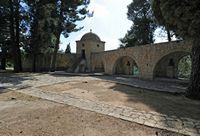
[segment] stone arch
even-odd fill
[[[136,63],[135,59],[132,58],[134,57],[126,56],[121,56],[119,57],[118,57],[114,63],[113,70],[113,74],[116,74],[129,75],[139,76],[139,70],[137,62]]]
[[[154,78],[158,77],[171,78],[178,78],[178,64],[181,59],[185,56],[187,56],[191,54],[191,53],[187,51],[179,50],[180,51],[175,51],[167,53],[161,56],[159,60],[157,60],[154,66],[153,71],[153,76]]]

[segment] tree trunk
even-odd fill
[[[200,40],[198,39],[197,39],[193,41],[192,54],[192,69],[191,73],[190,84],[188,88],[187,95],[190,98],[195,99],[199,99],[200,101]]]
[[[30,48],[31,52],[30,54],[32,62],[32,72],[36,72],[36,62],[38,57],[37,57],[40,51],[39,46],[39,42],[41,41],[40,37],[37,37],[39,32],[38,31],[38,15],[39,15],[38,11],[39,13],[38,9],[38,5],[36,5],[35,10],[31,11],[33,12],[33,21],[31,25],[31,39]]]
[[[16,50],[17,50],[15,43],[16,42],[15,39],[14,20],[14,7],[13,7],[14,5],[13,0],[9,0],[10,12],[10,37],[11,41],[12,53],[13,56],[12,56],[14,63],[14,72],[20,72],[19,64],[18,59],[18,55]]]
[[[60,36],[61,32],[59,32],[56,37],[56,44],[54,49],[53,56],[51,63],[51,67],[50,71],[53,72],[56,70],[56,66],[57,54],[59,47],[60,40]]]
[[[167,30],[167,32],[168,42],[171,42],[171,35],[169,30]]]
[[[36,72],[36,59],[37,61],[36,56],[38,55],[33,55],[32,62],[32,72]]]
[[[20,44],[19,46],[20,41],[19,36],[20,36],[19,23],[19,1],[17,0],[15,0],[16,8],[15,14],[16,13],[15,17],[15,21],[16,31],[15,30],[16,34],[15,35],[16,39],[15,43],[16,49],[16,54],[17,54],[16,58],[18,63],[19,70],[21,73],[22,69],[21,57]]]
[[[59,16],[56,14],[57,10],[55,1],[51,0],[52,1],[40,1],[41,3],[37,6],[39,6],[37,10],[39,16],[41,16],[38,19],[38,27],[37,25],[38,30],[35,36],[38,41],[37,46],[40,50],[41,51],[40,54],[45,56],[51,54],[53,54],[53,57],[52,55],[50,59],[49,57],[50,64],[44,66],[49,68],[44,70],[46,70],[52,71],[50,70],[55,70],[55,66],[57,51],[59,47],[60,31],[61,24],[60,26],[59,23]],[[37,67],[40,67],[40,65],[37,65]],[[51,15],[54,13],[55,13],[55,15]],[[36,58],[38,59],[39,57],[37,56]],[[42,58],[41,59],[45,59],[43,58]],[[49,14],[50,12],[51,14]],[[42,61],[44,60],[40,60]],[[43,65],[42,63],[41,65]],[[45,13],[42,13],[43,12]],[[38,40],[39,39],[41,40]]]
[[[21,53],[19,43],[20,43],[19,38],[19,32],[20,34],[19,30],[20,32],[19,27],[19,1],[17,0],[15,0],[16,9],[15,14],[15,28],[16,26],[15,31],[15,44],[16,52],[15,50],[16,54],[16,57],[17,61],[18,65],[17,63],[20,73],[22,70],[21,57]]]
[[[6,59],[7,49],[4,47],[2,47],[2,52],[1,61],[1,65],[0,69],[5,70],[6,70]],[[3,46],[5,46],[4,44]]]
[[[61,3],[61,7],[58,20],[57,19],[58,23],[56,35],[56,43],[54,49],[53,55],[50,68],[50,71],[53,72],[56,70],[56,63],[57,57],[57,53],[59,49],[60,37],[62,30],[62,25],[61,27],[62,23],[61,22],[62,18],[62,14],[63,10],[62,12],[63,6],[62,4],[64,3]]]

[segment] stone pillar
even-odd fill
[[[153,80],[153,75],[154,77],[153,73],[153,69],[152,66],[151,66],[148,64],[143,64],[145,65],[138,66],[139,70],[139,78],[142,79],[149,80]]]

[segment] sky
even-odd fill
[[[78,27],[80,27],[84,26],[84,27],[81,31],[71,33],[69,37],[65,39],[62,35],[60,39],[61,43],[60,46],[60,50],[65,50],[68,43],[70,43],[71,48],[71,52],[76,52],[76,41],[81,39],[81,38],[85,33],[90,32],[90,29],[99,36],[101,40],[106,42],[105,45],[105,50],[111,50],[116,49],[119,47],[120,41],[119,43],[119,38],[122,38],[130,28],[132,24],[132,22],[127,19],[127,6],[133,1],[131,0],[91,0],[90,4],[89,4],[88,8],[90,12],[94,11],[94,13],[93,17],[89,18],[88,17],[84,20],[80,22],[77,23]],[[158,42],[163,41],[163,38],[156,38],[156,42]]]

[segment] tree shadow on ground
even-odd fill
[[[147,106],[151,109],[158,113],[165,114],[171,116],[183,117],[200,120],[200,101],[194,100],[189,99],[185,97],[183,93],[178,93],[174,92],[174,93],[163,92],[159,92],[154,90],[148,89],[142,89],[142,85],[137,88],[125,85],[117,84],[109,88],[115,90],[113,91],[118,91],[123,93],[127,95],[128,99],[128,101],[132,104],[141,104],[141,103]],[[164,82],[167,86],[170,85],[176,85],[181,87],[186,85],[184,84]],[[149,81],[150,83],[155,81]]]
[[[78,84],[74,84],[73,88],[74,87],[76,87],[83,90],[87,89],[87,86],[91,86],[89,90],[87,92],[91,91],[93,92],[97,92],[93,94],[97,96],[97,101],[105,102],[109,104],[109,105],[118,106],[127,106],[139,111],[151,112],[155,112],[159,113],[163,115],[167,115],[172,118],[175,116],[183,121],[183,120],[188,119],[200,120],[200,101],[193,100],[186,98],[183,94],[160,92],[154,90],[154,91],[150,89],[142,89],[141,86],[135,87],[124,85],[117,83],[111,83],[111,86],[109,80],[113,82],[113,77],[111,76],[91,76],[95,78],[90,78],[90,76],[68,75],[57,75],[53,74],[52,76],[60,78],[67,77],[72,78],[73,81],[76,81],[71,77],[77,77],[84,80],[85,81],[79,81]],[[177,127],[176,120],[169,125],[167,121],[165,120],[160,120],[161,124],[164,124],[164,126],[175,128]],[[109,86],[102,86],[100,82],[107,82]],[[56,83],[56,85],[61,84],[58,88],[63,86],[64,82],[60,83]],[[190,127],[186,126],[184,127],[188,129],[193,129],[193,127],[189,126]],[[52,86],[48,86],[54,90],[55,91],[52,84]],[[125,104],[120,101],[122,101],[126,100]],[[127,99],[122,99],[119,97],[124,97]],[[93,83],[92,80],[98,81],[94,83]],[[69,80],[65,82],[67,83],[71,80]],[[137,85],[137,82],[133,83]],[[86,97],[82,99],[87,99],[87,97]],[[85,77],[87,78],[82,78]],[[121,94],[123,95],[118,95]]]
[[[113,91],[118,91],[126,94],[128,98],[128,101],[132,103],[131,104],[141,104],[148,106],[148,107],[156,112],[167,115],[172,116],[182,117],[200,120],[200,103],[199,101],[191,100],[187,98],[183,95],[177,95],[168,93],[158,92],[148,90],[144,89],[140,89],[128,86],[117,84],[116,85],[110,88],[111,89],[115,90]]]
[[[4,73],[0,73],[0,88],[5,88],[3,89],[7,88],[11,88],[19,86],[23,84],[23,81],[29,80],[33,80],[35,79],[28,74],[20,73],[6,72]]]
[[[138,86],[138,88],[130,86],[119,84],[117,83],[113,86],[108,88],[114,91],[122,93],[126,95],[128,104],[126,106],[130,107],[135,108],[138,110],[147,111],[150,109],[155,112],[156,112],[170,116],[176,116],[180,118],[188,118],[200,120],[200,101],[192,100],[187,98],[181,93],[176,93],[159,92],[154,90],[148,89],[144,89],[143,90],[141,86]],[[113,76],[108,77],[102,76],[95,76],[95,78],[100,79],[113,81]],[[68,77],[72,77],[74,76],[66,75],[54,75],[52,76],[61,77],[65,76]],[[148,107],[148,110],[144,108],[140,108],[140,105],[143,105],[143,107]],[[167,81],[166,83],[166,87],[168,85]],[[117,100],[119,98],[116,98],[116,102]],[[171,83],[168,84],[171,85]],[[176,85],[176,83],[173,84]],[[133,83],[136,84],[138,83]]]

